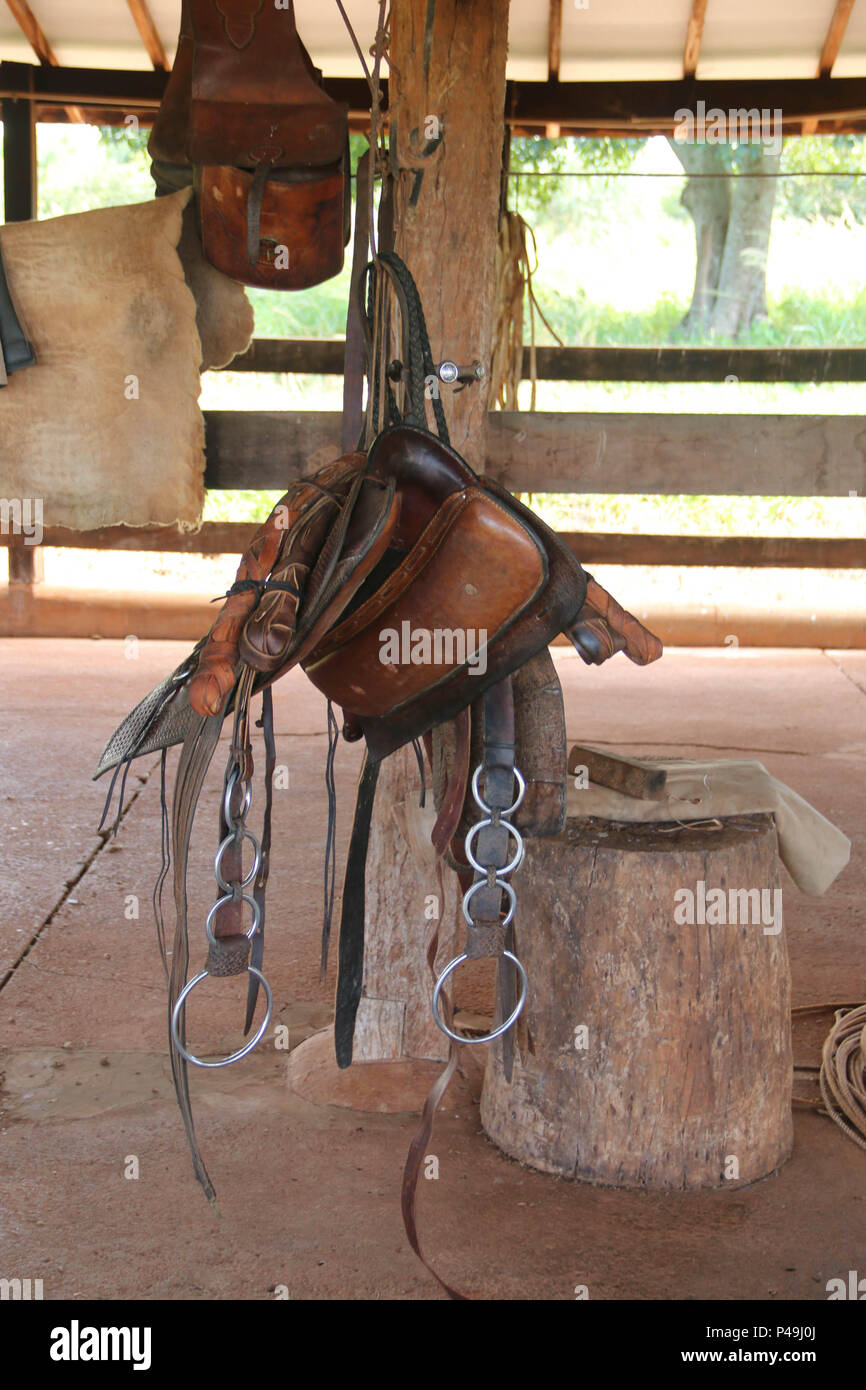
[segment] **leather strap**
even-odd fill
[[[264,160],[257,165],[249,191],[247,209],[247,256],[252,267],[258,262],[261,248],[261,213],[264,190],[273,166],[270,161]]]
[[[401,1188],[401,1210],[407,1238],[414,1252],[453,1301],[471,1301],[468,1297],[447,1283],[439,1274],[424,1254],[418,1233],[416,1212],[418,1185],[424,1161],[432,1135],[436,1111],[454,1075],[458,1059],[456,1045],[451,1041],[448,1061],[444,1070],[434,1083],[425,1101],[419,1126],[409,1148]]]
[[[32,344],[29,340],[16,310],[6,276],[3,262],[2,249],[0,249],[0,386],[6,385],[9,377],[16,371],[36,364],[37,358]]]
[[[502,955],[504,950],[513,948],[512,929],[502,927],[502,890],[489,880],[495,877],[495,867],[507,862],[511,846],[511,834],[498,823],[499,813],[512,805],[514,795],[515,714],[511,679],[507,678],[487,690],[483,697],[484,740],[482,796],[492,811],[492,824],[479,830],[473,852],[480,865],[491,865],[491,873],[476,872],[476,882],[489,882],[474,895],[470,909],[472,921],[467,930],[465,953],[471,958]],[[407,1156],[401,1191],[401,1207],[406,1234],[413,1251],[453,1301],[472,1301],[445,1281],[425,1256],[418,1235],[416,1209],[419,1180],[432,1134],[437,1109],[457,1068],[457,1048],[452,1039],[446,1067],[434,1083],[424,1103],[421,1119]],[[510,962],[500,959],[497,1013],[506,1018],[513,1011],[515,996],[514,971]],[[511,1031],[502,1037],[503,1059],[509,1080],[514,1056]],[[436,978],[435,961],[439,932],[435,932],[426,954],[432,977]],[[451,1026],[451,1007],[443,992],[440,997],[447,1024]],[[464,711],[466,755],[468,761],[468,711]],[[451,812],[442,826],[451,828]],[[459,822],[462,806],[462,799],[455,814]],[[451,787],[441,810],[448,806]],[[459,767],[463,759],[459,754],[454,763]]]
[[[199,715],[214,715],[224,708],[227,697],[235,685],[239,638],[245,622],[258,605],[261,589],[279,560],[289,532],[282,522],[287,515],[290,525],[295,524],[302,510],[304,480],[298,480],[287,492],[259,528],[240,561],[235,582],[227,595],[219,616],[204,640],[195,671],[189,683],[189,702]]]
[[[345,454],[362,447],[364,427],[363,392],[365,356],[361,309],[359,302],[359,289],[369,254],[371,155],[369,148],[358,160],[356,182],[356,217],[353,250],[353,257],[346,327],[341,451]]]
[[[351,1064],[355,1021],[361,994],[363,971],[365,916],[365,876],[370,827],[380,764],[367,756],[360,780],[344,882],[339,947],[339,969],[334,1030],[336,1059],[339,1067],[344,1070]]]
[[[238,773],[229,810],[233,821],[237,819],[244,794],[244,783],[249,781],[253,774],[252,750],[249,733],[248,707],[251,696],[252,673],[244,671],[238,684],[235,697],[234,732],[223,785],[228,788],[230,775]],[[234,944],[245,937],[243,919],[243,905],[239,898],[222,905],[215,917],[213,928],[218,944],[211,943],[208,961],[221,975],[240,974],[247,969],[249,953],[243,959]],[[227,847],[222,857],[221,870],[223,879],[230,884],[239,883],[243,876],[243,837],[237,836]],[[220,800],[219,825],[219,845],[232,834],[226,811],[224,795]],[[224,950],[220,944],[224,939],[230,943]],[[218,899],[223,896],[223,890],[217,888]]]
[[[468,1297],[444,1280],[427,1258],[421,1245],[417,1224],[417,1203],[419,1183],[428,1148],[432,1137],[436,1113],[458,1066],[458,1051],[455,1042],[450,1039],[448,1058],[445,1067],[433,1084],[425,1100],[419,1124],[408,1150],[401,1187],[401,1210],[407,1238],[415,1254],[453,1301],[471,1301]],[[432,981],[437,979],[436,962],[439,940],[439,925],[434,928],[427,949],[426,958]],[[440,996],[440,1008],[450,1028],[453,1021],[452,1007],[447,992],[443,990]],[[440,901],[444,901],[444,886],[442,882],[442,860],[437,863],[440,886]],[[428,741],[428,758],[430,754],[430,746]]]
[[[421,301],[413,279],[403,260],[392,251],[383,251],[368,265],[359,281],[358,296],[362,306],[369,379],[368,406],[368,433],[370,439],[379,434],[382,414],[387,416],[384,424],[405,422],[427,431],[427,419],[425,386],[426,378],[436,374]],[[390,289],[400,309],[401,359],[392,362],[392,315],[386,311],[385,288]],[[447,446],[450,442],[447,422],[441,400],[435,393],[431,401],[435,424],[439,437]],[[400,416],[391,384],[392,379],[404,382],[408,399],[408,409]]]
[[[493,811],[494,824],[481,829],[476,838],[475,857],[481,865],[494,867],[508,862],[513,844],[512,836],[498,821],[499,812],[510,806],[514,798],[515,714],[512,680],[508,677],[485,692],[483,699],[484,738],[483,747],[483,798]],[[497,1000],[494,1027],[511,1014],[516,1001],[515,968],[502,954],[514,947],[514,925],[504,928],[502,924],[502,890],[492,882],[496,874],[488,869],[486,886],[474,895],[471,906],[472,925],[467,926],[465,950],[470,959],[491,956],[499,956]],[[513,1032],[511,1028],[499,1041],[505,1080],[511,1081],[514,1051]],[[476,871],[475,882],[484,882],[485,874]]]
[[[470,707],[465,707],[452,722],[455,740],[455,749],[453,763],[442,803],[430,837],[437,855],[441,857],[453,840],[463,813],[470,771],[471,718]],[[434,744],[439,742],[439,729],[426,737],[428,755],[435,777],[434,760]]]
[[[197,718],[185,740],[178,765],[172,816],[172,853],[174,861],[174,893],[176,922],[169,979],[168,1006],[170,1062],[179,1107],[183,1119],[195,1174],[211,1204],[216,1206],[216,1194],[199,1151],[191,1109],[186,1061],[175,1047],[170,1024],[174,1006],[186,982],[189,959],[186,880],[190,840],[196,810],[203,782],[219,740],[223,718],[221,714]],[[180,1012],[178,1031],[181,1042],[186,1045],[185,1006]]]
[[[263,964],[266,890],[269,874],[269,860],[271,844],[273,796],[273,783],[276,761],[272,687],[266,686],[262,693],[262,712],[258,726],[262,728],[265,751],[265,799],[260,864],[253,888],[253,896],[260,909],[259,929],[252,939],[250,964],[260,970]],[[259,978],[251,972],[249,979],[247,1007],[243,1034],[248,1034],[252,1026],[259,988]]]

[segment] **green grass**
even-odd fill
[[[843,303],[836,298],[799,289],[768,300],[769,318],[755,322],[749,331],[735,340],[715,337],[691,338],[686,344],[680,327],[690,301],[663,293],[651,307],[639,313],[620,310],[611,304],[582,297],[570,298],[546,287],[535,292],[545,315],[567,345],[620,346],[700,345],[749,347],[866,346],[866,285]],[[536,343],[551,345],[554,340],[542,323],[536,319]]]

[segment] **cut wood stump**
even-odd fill
[[[437,863],[430,837],[436,814],[428,780],[425,808],[419,806],[420,779],[414,751],[408,745],[382,762],[371,827],[366,875],[365,946],[363,983],[354,1036],[355,1061],[392,1060],[413,1057],[445,1061],[448,1055],[448,1041],[433,1020],[430,1000],[434,980],[427,961],[427,946],[438,922],[440,930],[437,963],[439,970],[458,952],[457,929],[460,892],[457,877],[445,864]]]
[[[403,0],[393,7],[389,61],[389,117],[392,167],[397,167],[394,207],[395,247],[415,279],[423,303],[434,361],[479,362],[489,368],[495,295],[495,265],[505,113],[508,7],[477,0]],[[345,1074],[330,1078],[324,1070],[322,1040],[310,1039],[292,1053],[290,1077],[294,1088],[311,1099],[339,1104],[370,1108],[372,1067],[379,1074],[378,1108],[403,1109],[418,1077],[417,1109],[448,1051],[445,1039],[433,1021],[430,1008],[431,979],[424,946],[435,921],[427,915],[431,897],[439,896],[441,965],[453,955],[459,894],[456,877],[443,863],[440,876],[426,858],[434,815],[431,793],[425,823],[416,820],[418,775],[412,750],[403,749],[383,763],[377,791],[366,871],[366,939],[362,997],[355,1029],[353,1072],[363,1075],[355,1101]],[[489,372],[466,390],[442,392],[452,445],[479,471],[485,462]],[[395,1078],[391,1100],[385,1100],[390,1076]],[[420,862],[416,851],[426,843]]]
[[[481,1106],[484,1131],[507,1154],[543,1172],[611,1186],[669,1189],[746,1185],[774,1171],[790,1156],[792,1145],[792,1071],[789,969],[781,916],[775,823],[770,815],[742,815],[702,826],[626,824],[572,817],[561,836],[530,842],[515,884],[518,892],[517,951],[529,975],[529,990],[511,1085],[504,1080],[499,1045],[490,1047]]]
[[[436,815],[428,782],[425,808],[419,806],[420,777],[413,749],[408,745],[382,762],[370,831],[366,876],[364,976],[354,1035],[352,1067],[342,1071],[336,1067],[332,1029],[309,1038],[291,1054],[289,1074],[293,1090],[315,1103],[389,1112],[419,1110],[448,1056],[448,1041],[434,1023],[430,1003],[433,980],[427,961],[427,945],[439,923],[438,969],[457,953],[460,894],[457,876],[443,863],[438,863],[429,837]]]

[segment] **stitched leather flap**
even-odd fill
[[[486,649],[538,595],[548,578],[545,556],[531,532],[505,508],[478,489],[465,489],[447,498],[406,557],[367,601],[334,629],[303,664],[314,684],[351,714],[382,716],[461,668],[486,670]]]
[[[188,157],[195,163],[252,167],[264,159],[278,166],[331,164],[341,158],[346,137],[347,107],[331,99],[317,81],[317,73],[297,34],[293,11],[270,3],[256,5],[240,0],[192,0],[191,12],[194,40]]]

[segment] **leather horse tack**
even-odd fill
[[[4,269],[2,251],[0,251],[0,387],[8,385],[8,378],[13,372],[35,364],[37,360],[35,351],[29,339],[15,306]]]
[[[339,273],[350,232],[350,194],[347,107],[332,100],[321,87],[321,77],[298,36],[292,0],[279,8],[270,0],[183,0],[180,34],[174,67],[148,144],[159,194],[194,182],[203,253],[216,268],[242,284],[280,290],[306,289]]]
[[[262,969],[274,746],[270,685],[297,664],[328,699],[342,707],[344,737],[367,743],[343,889],[334,1037],[338,1065],[349,1066],[363,975],[366,853],[378,771],[383,758],[409,742],[432,749],[431,734],[444,726],[453,732],[453,757],[440,781],[434,843],[439,854],[448,852],[463,878],[466,946],[436,981],[432,1004],[435,1020],[452,1042],[448,1066],[429,1097],[405,1167],[402,1206],[409,1241],[426,1266],[415,1223],[415,1192],[434,1113],[457,1063],[456,1042],[510,1041],[528,986],[514,943],[515,894],[510,879],[522,857],[522,833],[557,833],[564,821],[564,767],[552,771],[521,734],[526,702],[544,699],[561,712],[561,693],[546,647],[557,634],[566,632],[586,662],[599,662],[620,649],[641,665],[661,655],[661,644],[588,577],[556,533],[498,484],[477,475],[450,445],[441,401],[431,401],[437,432],[428,428],[424,384],[433,364],[417,290],[400,258],[388,251],[368,266],[365,324],[371,342],[389,294],[401,311],[405,410],[399,411],[382,343],[370,357],[369,449],[352,452],[292,486],[251,541],[219,617],[181,666],[136,707],[108,742],[95,775],[114,768],[114,780],[145,752],[163,751],[163,863],[155,899],[160,944],[169,979],[170,1050],[175,1083],[197,1177],[211,1200],[215,1194],[197,1146],[189,1100],[186,1063],[217,1067],[244,1056],[267,1032],[273,999]],[[198,797],[224,721],[233,716],[214,869],[219,893],[204,925],[209,949],[205,966],[188,982],[186,868]],[[200,1059],[186,1044],[184,1002],[206,975],[248,974],[247,1033],[260,989],[265,990],[265,1015],[254,1036],[230,1058]],[[445,985],[464,960],[482,956],[499,960],[497,1017],[488,1039],[465,1039],[454,1031]],[[253,785],[251,702],[262,691],[267,803],[261,844],[246,825]],[[384,632],[450,633],[420,664],[382,651]],[[170,973],[167,968],[160,889],[172,861],[176,923]],[[166,749],[181,742],[170,827],[165,799]],[[333,862],[332,812],[325,862]],[[252,846],[252,865],[244,873],[243,846]],[[322,962],[327,954],[329,917],[326,911]],[[473,631],[475,646],[452,640]],[[327,773],[331,788],[332,742]]]

